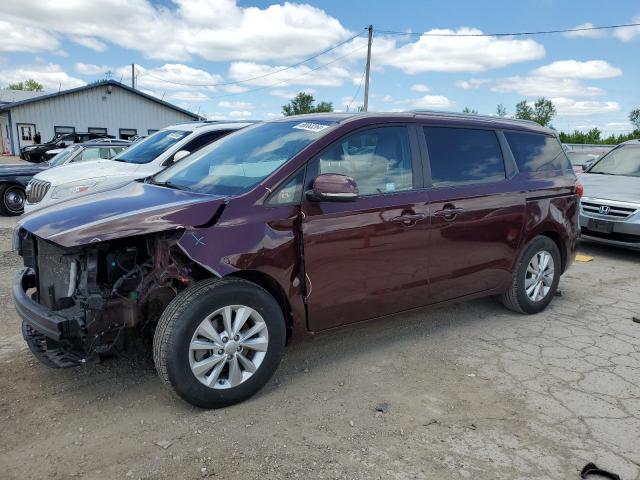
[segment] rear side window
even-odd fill
[[[424,127],[429,157],[433,186],[440,187],[473,183],[479,183],[499,181],[506,179],[504,162],[499,141],[494,131],[477,129],[436,127]]]
[[[515,159],[517,165],[520,172],[531,172],[555,170],[563,170],[571,168],[570,164],[559,141],[552,136],[540,134],[519,132],[503,132],[506,138]]]

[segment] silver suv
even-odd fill
[[[584,195],[581,200],[580,221],[581,231],[581,239],[601,243],[640,250],[640,139],[622,143],[605,155],[579,177],[584,186]]]

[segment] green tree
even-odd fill
[[[320,102],[316,105],[314,105],[315,101],[313,95],[303,92],[299,92],[294,99],[293,99],[287,104],[282,106],[282,113],[286,116],[296,115],[310,113],[330,112],[333,111],[333,106],[331,102]]]
[[[471,108],[467,106],[465,106],[462,111],[462,113],[471,114],[478,114],[477,110]]]
[[[29,80],[19,82],[14,84],[9,84],[8,89],[11,90],[20,90],[40,92],[44,91],[43,85],[32,79],[27,79]]]
[[[503,104],[502,105],[501,103],[497,105],[496,112],[497,116],[502,117],[506,117],[507,113],[506,109]]]
[[[515,114],[515,118],[519,119],[528,120],[533,120],[533,108],[528,104],[526,100],[522,100],[522,101],[516,104]]]
[[[640,107],[639,109],[635,109],[630,112],[629,117],[630,122],[634,125],[635,130],[640,132]]]
[[[551,121],[557,112],[555,107],[550,99],[540,97],[534,102],[533,107],[524,100],[516,104],[516,109],[515,118],[534,121],[543,126],[551,126]]]

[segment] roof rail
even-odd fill
[[[532,120],[519,119],[513,118],[501,117],[493,115],[476,114],[453,112],[430,110],[414,110],[411,112],[418,114],[428,114],[433,116],[437,116],[455,118],[475,118],[487,120],[499,121],[503,121],[533,125],[540,127],[542,126],[540,124]]]

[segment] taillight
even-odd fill
[[[583,196],[584,190],[583,184],[579,181],[576,181],[575,188],[576,193],[580,199]]]

